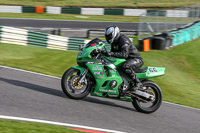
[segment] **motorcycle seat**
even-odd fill
[[[147,71],[147,67],[143,67],[142,69],[138,69],[134,72],[139,73],[145,73]]]

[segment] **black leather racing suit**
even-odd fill
[[[111,56],[115,56],[114,57],[126,59],[126,63],[125,61],[122,65],[122,67],[124,71],[135,83],[135,84],[140,83],[140,82],[136,75],[135,71],[140,68],[143,64],[143,61],[141,56],[139,52],[135,46],[131,41],[126,35],[121,34],[117,40],[111,44]]]

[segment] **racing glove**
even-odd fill
[[[111,52],[102,51],[102,54],[106,56],[113,56],[114,54],[115,53]]]

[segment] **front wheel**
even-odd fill
[[[152,95],[153,95],[153,97],[151,101],[146,101],[140,98],[136,98],[136,97],[133,98],[133,102],[132,103],[136,110],[140,112],[147,113],[152,113],[156,111],[160,106],[162,102],[162,94],[161,89],[157,84],[152,81],[148,81],[150,80],[146,81],[141,82],[143,83],[143,86],[141,90],[142,91],[143,91]]]
[[[61,82],[62,89],[65,94],[69,97],[73,99],[82,99],[86,97],[90,92],[90,83],[87,81],[90,81],[86,78],[83,80],[85,81],[78,85],[79,84],[77,84],[80,78],[80,71],[76,69],[72,68],[71,68],[67,70],[63,75]]]

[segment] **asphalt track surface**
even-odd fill
[[[6,26],[17,27],[29,27],[46,28],[61,28],[78,29],[105,29],[107,26],[112,25],[118,25],[119,28],[123,30],[138,30],[138,23],[124,22],[115,22],[91,21],[80,21],[56,20],[35,19],[25,19],[7,18],[0,18],[0,25]]]
[[[200,110],[191,108],[184,107],[166,103],[162,104],[159,110],[154,113],[150,114],[145,114],[137,112],[132,106],[132,104],[127,102],[88,96],[83,100],[72,100],[65,96],[61,89],[60,84],[60,79],[20,71],[7,68],[0,67],[0,115],[12,116],[46,120],[81,125],[114,130],[126,132],[131,133],[199,133],[200,129]]]
[[[44,28],[42,29],[49,28],[56,28],[75,29],[85,29],[94,30],[105,29],[107,26],[112,25],[117,25],[120,29],[121,30],[125,30],[130,31],[128,30],[138,31],[138,24],[140,23],[134,22],[114,22],[96,21],[82,21],[74,20],[76,21],[70,20],[57,20],[39,19],[35,19],[11,18],[0,18],[0,25],[7,26],[22,28]],[[155,31],[165,30],[170,27],[173,29],[174,27],[175,26],[179,25],[180,27],[186,24],[168,23],[151,23],[152,29]],[[146,31],[147,29],[147,25],[143,25],[144,31],[146,26]]]

